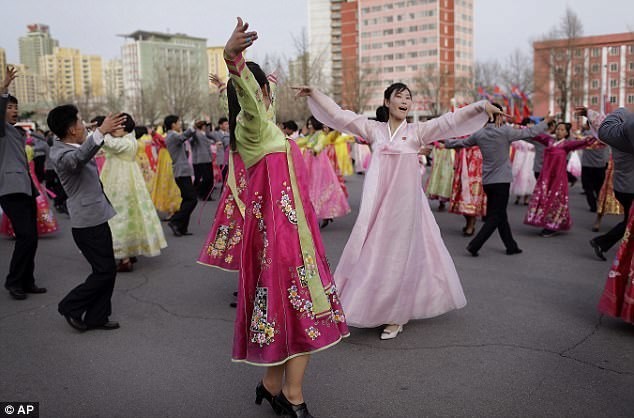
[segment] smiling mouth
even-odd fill
[[[408,108],[404,106],[401,106],[397,108],[402,111],[407,112]]]

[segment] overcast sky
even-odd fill
[[[2,21],[0,25],[0,46],[6,50],[9,63],[19,62],[18,38],[26,33],[26,25],[32,23],[48,23],[53,37],[59,40],[60,46],[78,48],[85,54],[96,54],[108,59],[118,57],[123,40],[117,34],[128,34],[140,30],[180,33],[207,38],[207,45],[223,45],[233,28],[236,15],[245,18],[260,35],[251,56],[255,60],[262,59],[266,53],[292,58],[294,50],[293,37],[299,37],[303,28],[307,28],[307,0],[176,0],[172,1],[160,0],[66,0],[62,1],[40,0],[25,0],[15,1],[3,0]],[[516,48],[529,52],[531,41],[546,32],[559,21],[567,5],[573,6],[583,22],[585,35],[590,35],[634,31],[634,2],[630,0],[475,0],[475,60],[504,59]]]

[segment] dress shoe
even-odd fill
[[[513,249],[507,249],[506,251],[506,255],[512,255],[519,254],[523,252],[520,248],[517,248]]]
[[[90,330],[112,330],[119,329],[121,325],[117,322],[113,321],[108,321],[104,323],[104,324],[92,326],[88,326],[89,331]]]
[[[320,229],[324,229],[326,227],[331,223],[333,222],[333,219],[329,218],[321,220]]]
[[[477,257],[479,256],[478,251],[469,246],[466,247],[467,252],[469,252],[473,257]]]
[[[261,405],[263,400],[264,399],[268,401],[275,412],[279,415],[281,411],[277,409],[273,401],[274,395],[269,392],[264,385],[261,380],[256,387],[256,397],[255,402],[257,405]]]
[[[133,270],[133,265],[132,261],[128,261],[126,262],[120,261],[117,267],[117,272],[132,272]]]
[[[86,324],[80,319],[78,319],[74,318],[69,315],[64,315],[65,318],[68,324],[73,328],[79,331],[79,332],[83,332],[87,330],[88,328]]]
[[[543,229],[540,234],[543,237],[548,237],[546,238],[552,237],[558,234],[558,232],[553,230],[545,229]]]
[[[181,231],[181,235],[184,236],[189,236],[193,235],[193,233],[186,231]]]
[[[24,289],[25,294],[26,293],[37,294],[42,294],[47,292],[47,289],[42,287],[39,287],[35,285],[33,285],[29,287]]]
[[[593,239],[589,241],[590,244],[593,249],[596,256],[603,261],[607,260],[605,256],[603,251],[597,242]]]
[[[27,298],[27,295],[24,290],[17,288],[7,288],[7,289],[14,300],[23,300]]]
[[[272,405],[276,413],[295,418],[314,418],[309,412],[307,408],[306,403],[302,403],[298,405],[291,404],[287,399],[282,390],[282,392],[274,397]]]
[[[169,223],[168,221],[168,226],[172,231],[174,235],[174,236],[178,237],[182,236],[182,234],[178,227],[170,221]]]
[[[382,333],[380,337],[381,340],[387,340],[396,338],[400,332],[401,333],[403,331],[403,327],[402,325],[398,325],[397,329],[390,330],[386,328],[382,331]]]

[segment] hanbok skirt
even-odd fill
[[[462,215],[471,216],[484,216],[486,213],[486,195],[483,188],[482,181],[482,156],[479,147],[469,147],[457,151],[455,159],[455,171],[453,179],[452,191],[449,206],[449,212]]]
[[[433,161],[430,175],[425,190],[429,199],[445,202],[449,201],[452,193],[454,170],[454,164],[455,150],[451,149],[435,147],[433,153]]]
[[[619,318],[631,324],[634,324],[634,241],[631,234],[634,227],[634,207],[632,207],[629,217],[629,221],[622,241],[618,250],[614,261],[609,272],[605,287],[599,302],[599,311],[607,315]]]
[[[248,168],[245,220],[232,360],[266,366],[279,365],[294,357],[315,352],[329,347],[340,341],[348,332],[344,316],[326,258],[315,214],[310,201],[307,176],[299,149],[289,140],[287,152],[279,152],[266,155],[254,165]]]
[[[349,213],[351,210],[344,191],[326,152],[321,152],[315,156],[310,152],[306,152],[303,160],[310,159],[307,165],[310,169],[310,197],[316,212],[318,219],[324,219],[342,217]]]
[[[175,181],[173,174],[171,158],[167,149],[161,148],[158,155],[157,171],[153,181],[151,197],[155,207],[159,211],[164,212],[170,215],[178,211],[182,200],[179,189]]]
[[[227,183],[223,190],[215,216],[214,221],[197,261],[198,263],[230,271],[238,271],[240,267],[240,260],[242,248],[242,241],[244,226],[244,217],[247,183],[247,175],[244,163],[237,152],[231,152],[232,162],[228,174]]]
[[[122,259],[137,256],[144,256],[151,257],[160,255],[161,250],[167,246],[163,230],[140,169],[135,160],[128,160],[112,156],[107,159],[101,173],[101,179],[104,190],[117,214],[108,221],[112,234],[114,252],[115,258]]]
[[[510,194],[517,196],[526,196],[532,194],[536,184],[536,180],[534,175],[533,168],[535,156],[534,147],[530,144],[521,142],[525,141],[518,141],[514,143],[519,145],[512,147],[515,150],[512,165],[512,181],[510,187]]]
[[[612,214],[616,215],[622,215],[624,211],[623,207],[615,196],[613,186],[614,164],[612,159],[610,158],[606,171],[605,179],[599,194],[597,201],[597,215],[604,215]]]

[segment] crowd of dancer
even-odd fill
[[[17,129],[18,102],[6,92],[18,73],[10,66],[0,92],[0,205],[4,211],[1,231],[16,238],[5,286],[15,300],[47,291],[36,285],[33,273],[38,237],[59,229],[49,198],[57,212],[69,214],[73,240],[91,266],[93,272],[58,304],[59,313],[78,331],[119,329],[119,323],[111,320],[111,299],[117,272],[130,272],[140,256],[155,257],[168,245],[161,224],[161,216],[175,237],[190,236],[189,222],[199,200],[219,199],[217,210],[197,261],[202,264],[238,272],[233,361],[266,366],[265,374],[256,387],[256,404],[267,400],[278,415],[310,417],[301,389],[310,354],[331,347],[349,334],[348,325],[361,328],[382,327],[381,340],[395,339],[410,320],[434,317],[465,306],[466,299],[452,259],[444,243],[428,200],[439,200],[439,209],[465,216],[464,236],[474,236],[466,250],[475,257],[497,229],[509,256],[523,253],[511,232],[507,214],[509,198],[527,207],[524,223],[541,228],[543,238],[571,229],[568,185],[580,176],[590,210],[597,213],[596,231],[604,214],[623,213],[624,221],[590,242],[595,255],[605,261],[605,251],[622,241],[598,306],[601,312],[634,323],[634,297],[630,208],[634,192],[634,116],[622,108],[607,116],[581,107],[575,111],[589,122],[576,138],[570,125],[548,116],[540,121],[525,119],[519,127],[508,124],[502,106],[483,100],[425,122],[408,122],[413,92],[403,83],[393,83],[384,92],[384,104],[373,119],[340,108],[334,101],[314,87],[296,86],[297,97],[306,97],[312,115],[300,130],[295,121],[275,124],[275,75],[267,76],[257,64],[244,60],[244,51],[259,38],[240,18],[225,46],[224,55],[230,76],[226,85],[213,74],[209,79],[222,90],[228,118],[220,119],[215,130],[202,119],[184,131],[179,115],[166,115],[162,127],[137,126],[132,116],[123,112],[96,117],[86,126],[76,105],[62,105],[48,112],[48,131],[24,132]],[[320,232],[336,219],[351,212],[344,177],[364,172],[363,193],[359,213],[337,267],[331,272]],[[431,156],[432,169],[423,188],[423,156]],[[476,235],[477,218],[485,220]],[[574,153],[583,148],[582,159]]]

